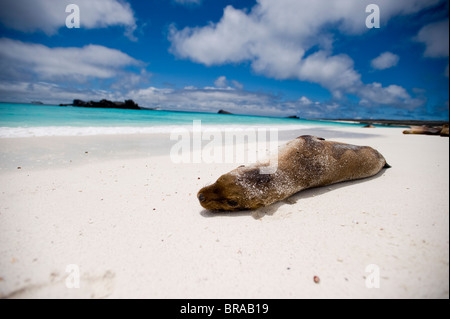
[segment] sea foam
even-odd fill
[[[172,125],[170,126],[160,126],[142,127],[138,126],[122,127],[88,127],[66,126],[27,127],[0,127],[0,138],[14,138],[37,137],[62,136],[84,136],[107,135],[149,134],[170,134],[176,130],[183,129],[193,132],[193,125]],[[222,132],[233,130],[266,129],[276,129],[280,131],[301,130],[309,129],[313,127],[302,125],[217,125],[203,125],[202,130]]]

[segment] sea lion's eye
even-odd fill
[[[230,200],[227,202],[229,206],[234,207],[238,206],[238,203],[236,201]]]

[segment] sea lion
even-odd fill
[[[441,136],[447,136],[448,138],[449,134],[449,124],[444,124],[440,133]]]
[[[404,129],[403,134],[413,134],[432,135],[438,135],[441,133],[442,129],[442,127],[435,127],[417,126],[412,126],[409,130],[405,130]]]
[[[383,156],[373,148],[366,146],[359,146],[329,141],[313,136],[302,136],[289,142],[278,151],[278,169],[272,174],[261,174],[261,167],[268,167],[269,162],[240,167],[222,176],[212,185],[202,188],[198,193],[199,202],[206,210],[233,211],[252,210],[267,206],[278,201],[283,200],[304,189],[328,185],[340,182],[364,178],[375,175],[384,167],[390,167]]]

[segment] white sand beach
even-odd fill
[[[327,139],[373,147],[382,153],[392,167],[371,178],[303,191],[286,201],[253,212],[213,213],[203,210],[196,197],[198,190],[239,164],[174,164],[168,155],[173,144],[168,135],[154,135],[5,138],[0,140],[0,297],[5,298],[449,298],[449,139],[433,136],[403,135],[401,128],[345,128],[319,127],[311,130],[280,133],[281,139],[285,141],[300,135],[319,135]],[[72,287],[78,271],[80,288]],[[315,276],[321,279],[319,283],[314,282]]]

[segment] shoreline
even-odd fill
[[[138,109],[143,110],[156,112],[165,112],[177,114],[204,115],[210,117],[216,115],[223,119],[230,115],[240,118],[250,118],[269,119],[275,121],[281,121],[286,120],[290,121],[290,124],[285,123],[281,124],[276,122],[275,126],[284,126],[293,125],[291,126],[305,125],[304,123],[300,124],[296,123],[296,121],[308,122],[312,125],[320,126],[324,123],[337,124],[351,124],[363,126],[369,124],[385,127],[389,127],[396,126],[400,127],[417,126],[427,126],[431,127],[436,126],[441,126],[445,124],[449,124],[449,120],[401,120],[379,119],[313,119],[315,118],[308,119],[299,117],[295,118],[292,116],[282,116],[278,117],[251,115],[245,114],[223,114],[212,112],[208,113],[178,110],[172,110],[145,108]],[[105,110],[120,111],[136,111],[136,109],[119,108],[85,107],[71,107],[68,109],[78,109],[86,111],[101,111]],[[12,104],[32,107],[29,109],[32,110],[41,106],[46,107],[48,106],[61,108],[60,105],[56,105],[21,103],[16,103],[0,102],[0,106],[3,104]],[[154,128],[158,129],[158,125],[144,126],[131,126],[127,128],[134,128],[132,129],[145,130],[136,133],[145,133],[145,131]],[[44,126],[45,129],[53,129],[59,126]],[[12,127],[2,126],[0,129],[9,129]],[[39,128],[39,126],[32,126],[29,128],[34,129]],[[13,127],[17,129],[26,129],[26,127]],[[240,125],[253,125],[248,123],[241,123]],[[222,125],[217,123],[211,124],[211,126]],[[97,128],[102,127],[107,127],[100,124]],[[179,126],[185,124],[174,124],[174,126]],[[82,126],[72,126],[74,127],[82,128]],[[269,123],[264,124],[265,125],[274,125]],[[226,126],[230,124],[224,123]],[[59,122],[56,122],[59,125]]]
[[[202,124],[198,125],[192,124],[186,125],[171,125],[149,126],[125,126],[121,127],[117,126],[100,126],[96,127],[86,126],[65,126],[43,127],[0,127],[0,138],[16,138],[39,137],[70,137],[93,136],[114,136],[133,135],[137,136],[142,135],[153,135],[168,134],[182,130],[187,131],[191,133],[195,130],[218,132],[236,132],[249,129],[264,129],[266,130],[275,129],[281,132],[300,130],[310,130],[319,129],[323,126],[313,125],[295,124],[276,125],[278,124],[256,124],[252,125],[248,124],[216,124]],[[329,125],[330,129],[334,126]]]
[[[364,125],[367,124],[377,125],[390,126],[399,126],[403,127],[418,126],[429,126],[427,127],[441,126],[446,124],[448,125],[450,121],[428,120],[398,120],[376,119],[335,119],[331,120],[316,120],[319,121],[329,121],[341,123],[351,123]]]
[[[309,134],[353,144],[372,146],[382,153],[392,167],[371,178],[303,191],[286,201],[252,212],[214,214],[202,209],[196,197],[197,190],[239,165],[228,163],[175,164],[168,156],[172,145],[168,134],[0,139],[0,297],[13,298],[335,298],[449,298],[449,234],[449,145],[447,139],[433,136],[403,135],[400,128],[320,127],[309,129],[282,132],[279,136],[281,142]],[[71,264],[79,267],[80,289],[71,289],[66,286]],[[367,280],[371,275],[368,265],[378,265],[380,273],[380,288],[367,288]],[[319,285],[314,282],[314,276],[321,278]]]
[[[0,137],[0,169],[14,169],[26,166],[43,168],[48,167],[83,163],[87,160],[94,161],[113,159],[140,158],[151,156],[169,156],[171,148],[177,143],[176,139],[172,141],[170,132],[155,133],[115,134],[80,135],[60,136],[52,136]],[[298,129],[286,126],[284,130],[278,132],[279,143],[282,144],[301,135],[313,135],[328,139],[342,139],[349,138],[361,140],[360,144],[364,144],[364,140],[376,136],[380,136],[380,133],[396,130],[401,134],[401,130],[394,128],[378,128],[374,130],[369,130],[358,127],[348,127],[318,126],[309,127],[301,126],[294,126]],[[223,138],[229,132],[239,136],[245,136],[246,132],[242,126],[237,125],[236,130],[214,126],[203,126],[203,133],[208,132],[213,128],[213,132],[219,132]],[[190,138],[193,137],[192,125],[184,127]],[[205,146],[211,141],[210,137],[206,134],[201,146]],[[176,138],[181,139],[181,135]]]

